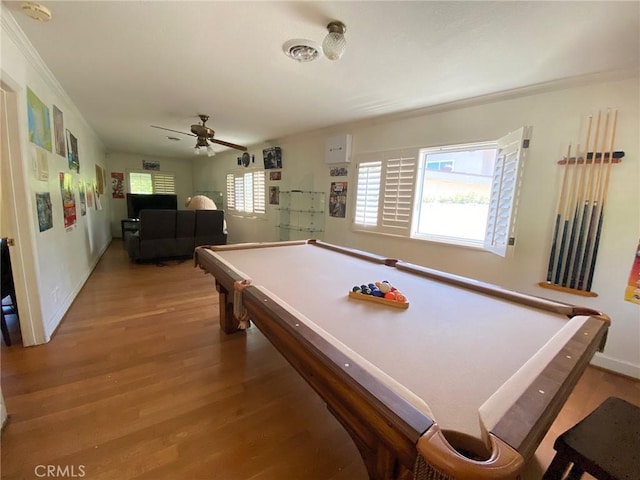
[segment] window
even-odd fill
[[[497,141],[434,148],[410,149],[359,156],[357,162],[357,180],[354,219],[354,229],[402,236],[412,238],[480,247],[502,256],[506,255],[508,246],[514,244],[514,228],[522,161],[527,148],[530,128],[522,128]]]
[[[266,211],[265,186],[265,171],[255,171],[253,172],[231,173],[227,174],[226,180],[227,202],[228,209],[237,213],[243,213],[264,214]]]
[[[430,148],[421,150],[418,178],[418,200],[415,207],[416,214],[413,229],[414,236],[427,239],[456,239],[460,242],[481,245],[484,240],[487,223],[490,195],[497,150],[497,143],[492,142],[484,144],[466,145],[447,148]]]
[[[156,172],[152,173],[146,172],[128,172],[129,186],[129,192],[136,194],[157,194],[161,193],[166,194],[175,194],[175,178],[174,174],[168,173],[162,173]]]

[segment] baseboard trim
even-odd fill
[[[93,272],[98,263],[113,240],[112,238],[103,248],[96,257],[93,263],[90,267],[86,276],[78,283],[74,289],[65,299],[61,306],[46,323],[46,329],[45,333],[46,337],[45,343],[48,343],[52,339],[60,325],[65,315]]]
[[[640,365],[633,364],[625,361],[609,357],[603,354],[597,353],[592,360],[591,364],[602,369],[614,372],[627,377],[640,380]]]

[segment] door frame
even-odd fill
[[[19,215],[18,206],[22,205],[24,209],[28,208],[29,183],[25,174],[25,165],[29,165],[24,156],[26,150],[22,139],[26,137],[26,132],[19,127],[26,124],[26,112],[21,113],[19,97],[25,90],[2,69],[0,81],[3,117],[6,111],[6,121],[2,122],[2,154],[4,166],[9,175],[2,175],[2,189],[8,190],[1,195],[12,200],[8,205],[2,205],[2,221],[16,242],[11,248],[11,262],[18,306],[20,326],[23,346],[36,345],[50,341],[45,331],[39,294],[39,286],[37,270],[37,252],[32,222],[24,219],[32,219],[31,215]]]

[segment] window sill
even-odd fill
[[[230,217],[242,219],[253,220],[267,220],[267,218],[265,214],[258,214],[248,213],[244,214],[239,212],[235,212],[233,213],[229,213],[228,216]]]
[[[422,242],[456,248],[460,248],[474,251],[490,253],[483,246],[463,243],[457,243],[435,238],[411,237],[403,235],[389,233],[363,229],[352,228],[352,232],[358,234],[366,234],[386,237],[390,237],[395,239],[414,242]]]

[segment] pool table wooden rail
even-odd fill
[[[316,241],[278,242],[282,246],[309,243],[378,264],[398,268],[420,275],[521,303],[524,297],[532,306],[568,316],[583,315],[592,316],[502,417],[489,434],[492,452],[482,451],[486,459],[472,460],[457,452],[451,444],[452,438],[457,447],[466,440],[441,430],[431,418],[367,370],[351,360],[347,355],[297,318],[257,286],[249,285],[242,287],[242,302],[252,321],[298,372],[321,396],[330,410],[351,436],[361,455],[371,479],[409,479],[418,471],[423,462],[450,477],[464,479],[480,479],[516,478],[525,462],[529,460],[596,350],[604,345],[609,318],[596,311],[527,296],[494,286],[380,256]],[[233,315],[233,293],[236,286],[246,278],[198,246],[195,257],[196,265],[214,277],[220,303],[220,323],[223,331],[230,334],[238,330],[238,322]],[[271,244],[211,246],[213,252],[243,248],[278,248]],[[469,439],[473,449],[477,450],[477,439]]]

